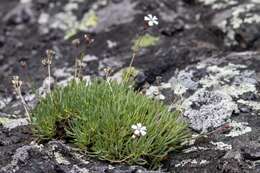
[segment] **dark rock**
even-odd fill
[[[244,158],[250,160],[257,161],[255,160],[260,160],[260,143],[254,142],[250,142],[248,145],[242,148],[241,148]]]
[[[234,46],[239,48],[237,49],[249,49],[256,46],[256,41],[260,38],[259,30],[260,26],[260,22],[259,18],[260,14],[259,12],[260,6],[256,1],[251,0],[247,0],[242,2],[236,0],[231,3],[219,1],[215,1],[209,2],[205,0],[201,0],[202,4],[208,7],[208,12],[202,14],[202,18],[207,22],[211,20],[212,25],[217,27],[221,29],[226,35],[224,39],[226,46]]]
[[[1,36],[0,37],[0,48],[2,48],[4,46],[5,42],[5,37]],[[1,57],[0,60],[1,62]]]
[[[247,106],[240,105],[239,108],[240,111],[244,113],[248,113],[252,111],[252,109]]]
[[[178,33],[183,31],[184,29],[184,24],[182,20],[177,20],[179,21],[175,21],[177,22],[173,24],[175,25],[170,26],[172,25],[163,28],[160,32],[161,32],[161,34],[166,36],[171,37]]]
[[[139,72],[135,78],[135,88],[137,88],[137,89],[141,87],[146,81],[146,77],[147,78],[145,74],[143,72]]]
[[[3,19],[4,22],[6,22],[10,25],[16,25],[26,23],[33,22],[34,20],[34,14],[31,8],[31,3],[23,3],[25,4],[19,3],[15,8],[9,11]]]
[[[248,92],[241,95],[241,97],[242,99],[247,100],[255,100],[257,97],[255,93],[251,92]]]

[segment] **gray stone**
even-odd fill
[[[185,110],[184,115],[187,118],[191,128],[197,131],[203,132],[207,132],[224,124],[231,116],[233,112],[237,109],[237,105],[233,102],[231,97],[228,95],[224,93],[217,91],[207,91],[203,89],[202,89],[200,90],[199,90],[193,95],[191,97],[184,101],[183,106]]]
[[[28,120],[25,118],[22,118],[18,119],[8,119],[8,122],[7,120],[4,124],[3,122],[3,127],[9,130],[13,129],[19,126],[24,126],[29,124]]]
[[[253,141],[251,142],[247,145],[241,149],[243,154],[244,158],[250,160],[260,160],[260,144],[256,142]]]

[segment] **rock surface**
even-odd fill
[[[199,173],[203,172],[220,173],[255,173],[260,172],[260,132],[260,52],[260,27],[260,4],[258,0],[177,0],[173,1],[165,0],[97,0],[56,0],[27,0],[15,1],[1,0],[0,5],[0,143],[0,173],[34,173],[45,172],[56,173],[61,172],[68,173],[109,172],[113,173],[162,172]],[[83,70],[84,78],[88,81],[94,76],[104,76],[104,68],[111,67],[116,77],[123,69],[129,65],[133,46],[143,28],[143,16],[149,13],[159,16],[160,26],[149,30],[149,35],[159,38],[155,45],[141,49],[138,53],[133,65],[138,69],[139,73],[136,79],[137,87],[144,90],[149,97],[161,100],[172,109],[183,108],[184,119],[188,122],[194,137],[182,152],[171,153],[163,163],[161,170],[152,171],[144,167],[119,164],[112,165],[88,157],[62,141],[53,140],[41,145],[37,143],[25,119],[23,108],[13,93],[9,80],[12,75],[19,75],[24,82],[23,89],[26,101],[33,107],[36,102],[35,88],[40,94],[44,94],[47,73],[47,69],[40,64],[46,49],[51,48],[57,53],[52,66],[53,81],[60,85],[65,85],[73,76],[74,57],[78,55],[79,50],[71,46],[71,41],[87,32],[96,40],[90,48],[79,48],[86,51]]]

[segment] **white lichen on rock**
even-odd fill
[[[189,153],[197,151],[202,151],[209,150],[209,148],[197,146],[193,146],[189,148],[183,150],[184,153]]]
[[[42,147],[41,145],[37,145],[34,144],[30,145],[26,145],[21,147],[17,149],[16,150],[13,156],[12,155],[12,159],[10,163],[10,164],[7,165],[1,168],[0,167],[0,172],[10,173],[17,172],[19,169],[19,163],[26,163],[30,156],[29,152],[32,150],[36,150],[34,149],[41,151]]]
[[[181,106],[184,110],[183,114],[187,119],[192,129],[201,132],[207,132],[215,129],[230,121],[232,113],[238,113],[239,111],[237,104],[240,97],[244,94],[248,93],[257,94],[257,90],[256,85],[257,85],[256,72],[250,69],[244,64],[235,64],[228,62],[223,63],[223,61],[214,59],[210,59],[201,62],[195,66],[190,66],[183,70],[176,72],[175,76],[168,81],[172,86],[174,94],[187,97],[184,100]],[[252,108],[258,108],[258,104],[250,101]],[[240,103],[242,102],[240,98]]]
[[[54,155],[55,159],[59,165],[60,164],[69,165],[70,163],[67,159],[62,156],[62,154],[58,152],[54,152]]]
[[[236,0],[200,0],[198,1],[206,5],[210,5],[212,9],[222,9],[227,7],[233,5],[237,4],[239,2]]]
[[[205,5],[209,6],[213,9],[215,10],[219,10],[216,14],[212,21],[212,24],[218,26],[225,34],[226,32],[227,37],[225,37],[225,44],[228,45],[236,45],[237,43],[235,36],[238,30],[244,25],[256,24],[260,24],[260,12],[259,14],[260,2],[257,0],[246,0],[242,2],[238,0],[198,0]]]
[[[199,82],[204,88],[207,87],[213,87],[225,93],[227,93],[231,96],[237,98],[238,96],[243,94],[247,92],[256,92],[256,88],[255,86],[257,82],[255,78],[255,72],[253,71],[246,70],[246,66],[244,65],[237,65],[230,63],[229,64],[223,67],[215,66],[217,65],[207,67],[207,69],[208,75],[200,80]],[[232,82],[233,83],[229,84],[228,83]]]
[[[259,111],[260,109],[260,103],[255,101],[250,101],[241,99],[240,98],[237,102],[248,106],[252,108],[254,110]]]
[[[86,168],[80,168],[79,166],[75,165],[73,165],[71,171],[70,169],[70,173],[90,173],[88,169]]]
[[[185,160],[184,160],[177,164],[175,164],[175,167],[183,167],[188,164],[191,165],[197,165],[197,164],[201,165],[205,165],[209,163],[209,161],[205,160],[201,160],[191,159],[187,159]]]
[[[161,93],[160,88],[161,87],[155,86],[151,86],[146,90],[146,94],[145,95],[151,98],[154,98],[158,100],[164,100],[165,98],[165,96]]]
[[[234,137],[238,136],[243,135],[252,131],[252,128],[248,126],[248,123],[246,122],[239,122],[233,121],[228,124],[232,127],[232,130],[227,134],[224,136],[230,137]]]
[[[211,141],[210,143],[215,146],[217,147],[214,149],[219,150],[231,150],[232,149],[232,145],[226,144],[222,142],[215,142]]]
[[[24,126],[29,124],[28,120],[25,118],[13,119],[1,118],[0,120],[0,124],[2,124],[5,129],[11,130],[19,126]]]
[[[177,77],[172,77],[169,81],[169,83],[171,83],[173,89],[175,94],[177,95],[181,95],[183,94],[189,89],[195,90],[198,86],[198,83],[192,80],[192,77],[194,72],[192,70],[187,72],[186,71],[182,71],[178,72]]]
[[[234,111],[237,110],[237,105],[233,102],[231,97],[227,94],[217,91],[210,92],[203,89],[199,90],[193,95],[189,98],[184,101],[183,105],[182,105],[185,110],[183,115],[187,118],[190,124],[190,127],[194,129],[195,130],[203,132],[207,132],[222,125],[223,124],[229,119]]]
[[[46,27],[44,29],[53,28],[59,29],[65,32],[65,39],[69,39],[80,31],[89,32],[93,31],[98,32],[106,30],[111,26],[118,24],[126,23],[131,22],[134,18],[135,14],[138,14],[134,8],[136,4],[126,0],[124,0],[119,3],[110,3],[106,0],[101,1],[97,1],[92,4],[89,9],[84,15],[79,18],[78,17],[75,11],[77,10],[83,1],[81,0],[70,0],[64,6],[62,11],[57,13],[53,15],[48,14],[44,12],[39,16],[38,22]],[[47,25],[46,22],[47,18],[49,19]]]
[[[75,1],[68,1],[68,3],[64,5],[63,9],[64,10],[51,16],[50,14],[44,12],[39,16],[38,23],[42,25],[47,25],[46,28],[56,28],[65,31],[65,39],[68,39],[74,35],[79,31],[87,31],[91,28],[96,26],[98,21],[98,19],[94,11],[90,10],[89,12],[85,13],[82,19],[78,19],[75,13],[75,10],[77,10],[83,1],[77,1],[73,0]],[[48,23],[46,23],[46,20],[48,20]]]

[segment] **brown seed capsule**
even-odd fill
[[[149,27],[148,21],[144,21],[144,30],[147,30]]]
[[[108,67],[104,69],[104,71],[107,77],[108,76],[112,73],[112,68]]]
[[[20,64],[22,68],[26,68],[27,65],[25,61],[20,61]]]
[[[86,34],[85,33],[84,38],[85,42],[87,46],[88,46],[94,42],[94,39],[90,38],[90,36]]]

